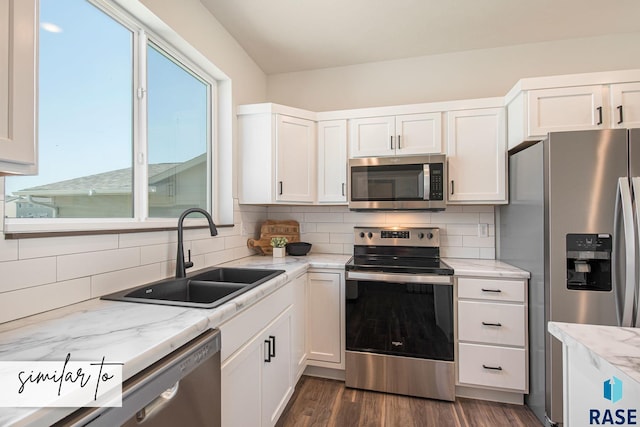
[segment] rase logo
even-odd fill
[[[618,409],[614,410],[610,409],[589,409],[589,425],[637,425],[637,409]],[[614,376],[612,378],[603,381],[603,398],[615,404],[623,398],[623,382],[618,378]]]

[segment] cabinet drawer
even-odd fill
[[[457,278],[458,294],[458,298],[483,299],[488,300],[521,302],[525,302],[525,281],[521,280],[501,280],[491,279],[469,278]]]
[[[470,344],[459,344],[459,356],[458,360],[459,378],[459,383],[517,390],[526,391],[526,355],[524,349],[519,349]]]
[[[525,346],[525,306],[518,304],[511,304],[489,303],[473,301],[458,301],[458,337],[460,341],[470,341],[494,344],[520,346]]]

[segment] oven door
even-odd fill
[[[359,271],[347,271],[346,290],[346,328],[345,385],[349,387],[452,401],[455,400],[455,381],[452,276],[369,272]]]
[[[454,361],[453,300],[453,289],[451,276],[437,275],[395,274],[351,272],[347,272],[346,290],[346,350],[447,361]]]

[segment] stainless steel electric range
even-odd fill
[[[372,227],[354,227],[354,254],[346,265],[346,386],[392,393],[454,401],[455,395],[453,308],[453,269],[440,259],[440,240],[438,228]]]

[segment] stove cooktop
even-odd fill
[[[345,269],[349,271],[377,271],[389,273],[433,274],[444,275],[453,275],[453,269],[443,261],[438,258],[404,257],[394,257],[386,256],[382,257],[368,256],[356,256],[352,257],[345,265]]]

